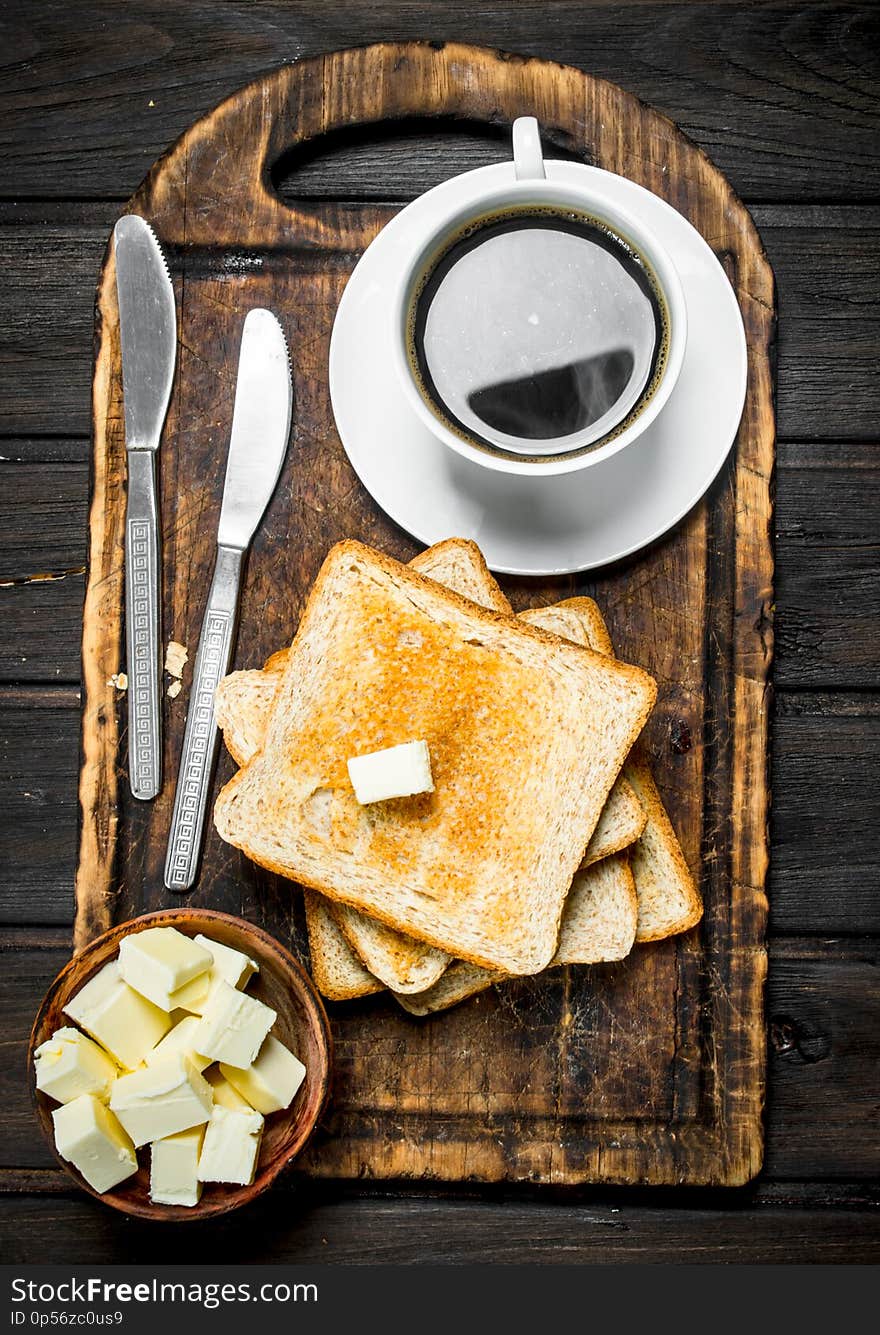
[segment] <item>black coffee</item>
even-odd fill
[[[531,208],[495,214],[474,223],[453,238],[419,281],[411,304],[408,330],[410,358],[424,396],[446,423],[464,437],[495,450],[527,454],[541,442],[554,442],[565,453],[566,438],[588,432],[592,443],[622,429],[653,393],[665,356],[667,336],[665,308],[652,273],[635,250],[596,219],[551,208]]]

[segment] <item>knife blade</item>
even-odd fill
[[[128,676],[128,742],[129,778],[132,794],[143,801],[155,797],[161,786],[162,757],[160,577],[155,458],[169,402],[176,360],[177,326],[174,293],[164,256],[152,229],[144,219],[134,214],[121,218],[113,229],[122,359],[123,401],[128,472],[125,547],[126,648]]]
[[[288,351],[281,326],[271,310],[250,310],[244,323],[219,526],[215,567],[196,657],[165,866],[165,886],[172,891],[186,891],[194,883],[201,854],[209,789],[217,752],[218,736],[214,714],[214,693],[221,678],[227,673],[233,655],[243,558],[276,486],[287,448],[292,412],[292,389]]]

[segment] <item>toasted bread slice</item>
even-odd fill
[[[428,979],[427,987],[439,978],[451,962],[452,957],[447,953],[404,934],[346,904],[318,897],[361,967],[365,968],[385,987],[392,987],[404,993],[422,991],[421,980]]]
[[[700,921],[703,911],[702,898],[693,878],[653,777],[645,761],[638,759],[628,761],[627,773],[647,813],[645,830],[632,848],[632,864],[639,904],[637,936],[639,942],[655,941],[689,930]]]
[[[451,965],[431,988],[416,994],[393,993],[401,1006],[413,1016],[422,1017],[448,1009],[471,997],[479,994],[495,984],[506,981],[512,976],[464,960],[453,960]]]
[[[477,606],[362,544],[344,541],[332,550],[318,575],[276,695],[264,748],[222,789],[213,814],[220,835],[259,863],[461,958],[516,974],[537,972],[553,958],[565,898],[611,787],[655,700],[656,685],[647,673]],[[346,758],[420,737],[429,742],[436,792],[366,808],[357,804],[347,777]]]
[[[383,983],[401,992],[422,990],[430,986],[446,967],[450,957],[342,904],[332,904],[313,892],[306,902],[311,906],[307,913],[313,973],[320,991],[331,1000],[372,993]],[[216,713],[227,747],[241,767],[261,748],[271,707],[287,661],[287,649],[274,653],[262,669],[232,673],[221,682],[216,695]],[[417,555],[411,567],[481,604],[504,614],[512,611],[476,544],[466,539],[448,539]]]
[[[646,814],[634,790],[622,773],[613,786],[586,851],[582,865],[586,867],[633,844],[645,828]],[[521,619],[586,647],[596,649],[598,636],[591,635],[592,628],[580,611],[564,605],[558,605],[528,610],[520,614]]]
[[[646,813],[645,828],[632,848],[632,866],[639,903],[639,917],[636,940],[642,942],[658,940],[688,930],[700,920],[703,910],[702,900],[650,770],[642,759],[631,756],[624,768],[624,775],[635,791]],[[579,616],[593,648],[605,654],[613,655],[613,645],[601,612],[592,599],[576,598],[558,604],[556,610],[563,613],[567,608]]]
[[[245,766],[262,747],[268,720],[278,686],[282,678],[287,655],[285,650],[272,657],[283,661],[270,667],[270,659],[263,668],[236,671],[221,679],[215,693],[215,718],[227,749],[240,767]]]
[[[565,904],[557,949],[551,965],[610,962],[625,958],[631,950],[635,937],[639,905],[627,853],[614,855],[577,872]],[[413,1015],[422,1016],[448,1008],[510,976],[461,961],[454,961],[438,981],[430,988],[417,995],[395,994],[401,1005]]]
[[[409,568],[442,584],[456,593],[487,609],[503,615],[511,615],[513,609],[488,567],[479,546],[471,539],[451,538],[432,545],[410,561]]]

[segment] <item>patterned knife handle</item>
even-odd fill
[[[153,450],[130,450],[127,455],[128,483],[126,522],[126,558],[125,573],[127,669],[129,678],[128,693],[128,742],[130,787],[135,799],[152,800],[160,790],[162,765],[162,705],[160,692],[161,646],[159,603],[159,566],[155,458]]]
[[[195,880],[202,849],[206,811],[218,740],[214,709],[214,697],[217,685],[228,670],[232,654],[238,607],[239,584],[243,552],[236,549],[219,545],[214,574],[198,647],[175,797],[165,869],[165,885],[170,890],[181,892],[189,889]]]

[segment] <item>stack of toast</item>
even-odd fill
[[[631,750],[654,704],[656,684],[641,668],[618,662],[599,609],[591,599],[576,598],[516,616],[474,543],[452,538],[425,551],[407,567],[355,541],[333,547],[320,572],[293,643],[258,670],[232,673],[218,686],[215,715],[239,771],[219,794],[213,818],[221,836],[259,864],[304,885],[313,978],[326,998],[343,1001],[389,988],[406,1010],[420,1016],[444,1009],[498,982],[556,965],[621,960],[637,941],[654,941],[691,928],[701,917],[701,900],[650,772]],[[435,791],[362,806],[356,800],[346,767],[347,759],[418,739],[429,743]]]

